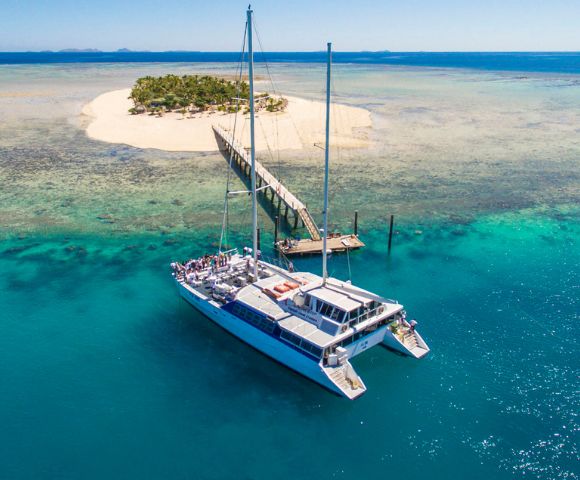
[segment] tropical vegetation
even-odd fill
[[[129,98],[133,101],[134,106],[128,111],[133,114],[147,113],[154,114],[161,114],[165,112],[178,111],[185,115],[187,112],[194,113],[205,111],[218,111],[226,113],[233,113],[242,108],[247,111],[248,107],[249,89],[248,83],[244,81],[232,81],[222,78],[212,76],[186,75],[180,76],[170,74],[160,77],[147,76],[138,79],[133,87]],[[257,110],[264,109],[270,112],[283,111],[287,105],[287,100],[281,97],[274,97],[265,92],[255,97],[255,106]]]

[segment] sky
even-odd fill
[[[332,41],[336,51],[389,50],[394,51],[580,51],[580,0],[285,0],[255,0],[252,5],[258,30],[265,51],[307,51],[324,50],[327,41]],[[248,0],[3,0],[0,4],[0,51],[55,50],[67,48],[95,48],[106,51],[124,48],[139,50],[240,51]]]

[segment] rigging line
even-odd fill
[[[243,59],[245,48],[247,28],[244,28],[244,33],[239,64],[239,73],[237,81],[238,81],[236,92],[236,106],[233,121],[232,137],[234,140],[237,124],[237,117],[239,108],[241,83],[243,78]],[[226,207],[224,211],[225,215],[225,220],[224,225],[225,229],[224,236],[226,242],[226,246],[229,246],[229,224],[230,226],[229,215],[230,211],[229,204],[229,197],[228,193],[231,185],[232,171],[232,159],[233,155],[231,155],[228,167],[228,179],[226,188],[225,199]],[[230,125],[231,123],[231,117],[230,119]]]
[[[334,119],[333,132],[335,138],[339,137],[340,127],[346,125],[344,117],[344,112],[339,107],[336,102],[332,102],[331,107],[331,114]],[[335,142],[333,146],[331,147],[334,154],[335,161],[333,165],[339,165],[342,159],[340,144],[339,142]],[[337,74],[337,70],[335,68],[333,77],[331,79],[331,93],[333,98],[336,98],[336,93],[335,78]],[[337,189],[333,189],[330,194],[331,196],[331,202],[334,204],[335,199],[341,197],[337,195]],[[337,226],[336,221],[334,225],[335,229]],[[338,169],[334,168],[335,173]]]
[[[270,67],[262,46],[262,40],[256,24],[256,20],[254,18],[254,23],[256,31],[256,35],[260,48],[268,76],[274,94],[282,99],[280,91],[276,86],[274,79],[270,71]],[[282,176],[282,161],[280,155],[280,126],[278,119],[282,112],[277,110],[274,114],[274,120],[276,135],[276,144],[278,148],[276,149],[278,163],[277,167],[278,173],[278,180],[281,180]],[[306,143],[294,121],[294,119],[290,113],[289,108],[287,108],[286,114],[290,120],[299,139],[304,146]]]
[[[236,191],[230,191],[228,192],[230,196],[241,194],[250,194],[253,192],[250,190],[240,190]],[[271,187],[273,186],[270,184],[266,184],[256,189],[257,193]]]
[[[242,44],[240,51],[240,56],[237,67],[236,66],[237,82],[236,96],[235,98],[238,103],[236,104],[239,108],[240,92],[240,86],[243,76],[243,70],[245,49],[247,30],[247,21],[244,28],[244,32]],[[230,115],[229,122],[229,126],[231,130],[232,122],[236,120],[236,115],[234,115],[233,120]]]
[[[222,223],[222,227],[220,235],[220,239],[218,252],[221,253],[224,240],[227,244],[229,221],[229,210],[228,201],[229,197],[228,193],[230,188],[232,164],[233,160],[233,150],[230,154],[227,176],[226,186],[224,198],[224,209]],[[239,66],[239,76],[236,93],[236,112],[234,116],[234,123],[232,133],[232,138],[235,138],[235,133],[237,121],[237,113],[239,109],[241,82],[243,71],[243,61],[245,49],[247,30],[247,21],[244,30]]]
[[[272,150],[268,141],[268,137],[265,130],[264,125],[262,122],[261,116],[257,115],[256,116],[259,124],[263,134],[267,149],[269,153],[271,160],[274,161],[273,151]]]
[[[281,250],[277,250],[284,261],[286,265],[287,270],[288,268],[292,262],[288,259],[288,258]]]
[[[350,258],[349,254],[350,248],[347,247],[346,249],[347,255],[347,261],[349,276],[349,281],[353,282],[352,281],[352,274],[351,269]]]
[[[219,252],[221,252],[224,241],[224,239],[226,244],[228,241],[229,213],[228,196],[228,192],[230,188],[233,154],[230,154],[229,163],[227,173],[226,189],[224,199],[224,215],[222,223],[222,230],[220,237]],[[245,49],[246,31],[248,30],[244,27],[244,32],[239,65],[239,73],[236,97],[239,98],[239,93],[243,71],[243,57]],[[235,136],[235,133],[237,117],[234,115],[234,125],[232,135]],[[239,101],[237,99],[236,110],[239,108]],[[230,126],[231,124],[231,118],[230,120]]]
[[[257,27],[256,20],[253,20],[254,28],[258,42],[259,48],[262,54],[262,57],[270,83],[273,92],[275,96],[280,96],[278,90],[275,85],[273,78],[271,74],[268,62],[263,48],[259,31]],[[274,112],[274,123],[276,138],[276,146],[278,169],[278,178],[280,181],[281,175],[280,168],[281,164],[280,155],[279,130],[278,125],[278,116],[279,112]]]
[[[254,19],[254,31],[255,31],[259,46],[266,69],[269,80],[272,87],[273,92],[277,95],[278,95],[278,91],[275,86],[272,75],[271,75],[269,67],[262,44],[261,39],[255,18]]]
[[[280,95],[279,91],[276,88],[271,74],[270,73],[269,65],[263,50],[261,40],[255,18],[253,20],[255,32],[265,65],[270,82],[273,90],[276,95]],[[297,135],[301,143],[305,146],[310,144],[302,134],[288,108],[287,116],[291,123],[293,128]],[[279,147],[279,133],[278,117],[280,112],[276,112],[276,138],[278,146]],[[281,167],[280,148],[279,148],[277,152],[278,158],[278,165],[279,175],[278,180],[281,180]],[[306,150],[306,157],[309,161],[313,160],[311,153],[311,150]]]

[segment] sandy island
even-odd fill
[[[162,117],[145,114],[131,115],[127,110],[134,105],[129,98],[130,88],[108,92],[99,96],[83,108],[83,114],[92,118],[86,130],[88,137],[107,142],[127,144],[139,148],[152,148],[170,151],[218,151],[218,145],[211,126],[217,124],[229,129],[233,126],[236,114],[212,113],[199,113],[192,116],[175,113],[167,113]],[[256,117],[256,145],[258,150],[275,149],[299,149],[324,141],[324,129],[325,107],[324,103],[286,96],[288,103],[287,111],[275,113],[260,111]],[[331,118],[332,144],[344,148],[362,148],[368,146],[368,130],[372,125],[370,112],[360,108],[342,105],[333,105]],[[237,132],[241,131],[244,144],[249,145],[249,116],[238,113]]]

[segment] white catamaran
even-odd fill
[[[403,305],[357,287],[348,282],[329,277],[327,269],[328,193],[329,164],[330,88],[332,52],[329,42],[327,52],[325,171],[324,190],[324,221],[322,259],[322,277],[308,272],[294,272],[259,259],[257,232],[256,168],[254,126],[254,95],[252,29],[252,9],[247,9],[247,25],[251,159],[251,183],[253,238],[253,248],[245,248],[243,254],[233,250],[190,260],[184,263],[172,263],[173,274],[180,294],[186,301],[210,319],[251,346],[339,395],[353,400],[366,392],[366,386],[349,361],[353,357],[378,344],[416,358],[421,358],[429,352],[429,348],[416,330],[413,321],[407,322]]]

